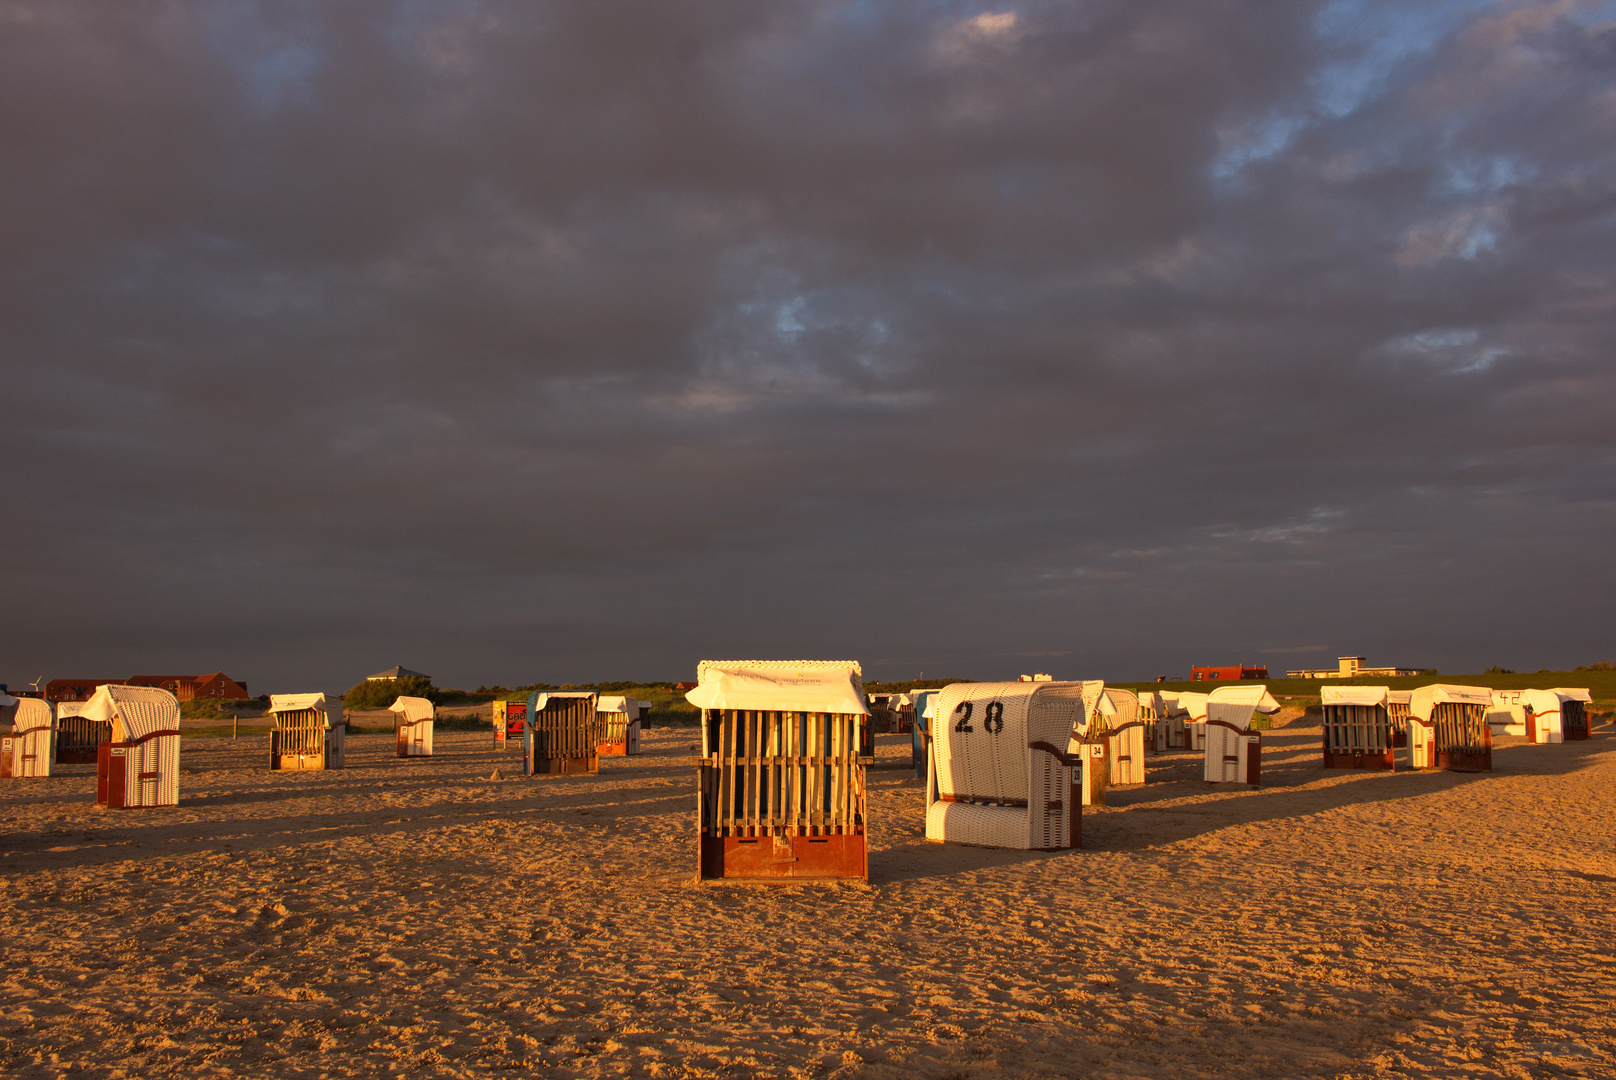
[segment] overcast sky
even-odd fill
[[[1184,675],[1192,663],[1332,664],[1341,653],[1453,672],[1571,665],[1616,655],[1616,4],[1435,2],[687,3],[4,3],[0,3],[0,339],[3,378],[0,680],[225,670],[257,691],[336,690],[394,663],[431,673],[440,686],[691,677],[700,658],[857,658],[869,678]]]

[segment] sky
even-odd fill
[[[1035,3],[701,2],[85,3],[0,0],[0,485],[1,681],[225,670],[257,693],[342,688],[395,663],[432,675],[440,687],[692,677],[701,658],[858,659],[867,679],[1185,676],[1192,664],[1332,665],[1339,654],[1450,672],[1565,667],[1616,654],[1616,3],[1111,0]]]

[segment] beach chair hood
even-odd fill
[[[1388,704],[1390,691],[1387,687],[1365,686],[1323,686],[1321,690],[1321,704],[1326,705],[1383,706]]]
[[[698,686],[686,694],[687,702],[703,709],[816,712],[846,715],[868,715],[859,663],[848,661],[702,661],[698,667]]]
[[[1492,691],[1488,688],[1447,684],[1433,684],[1416,688],[1412,693],[1409,705],[1410,714],[1417,717],[1423,722],[1429,723],[1433,711],[1436,705],[1445,703],[1476,704],[1487,708],[1493,705]]]
[[[400,714],[405,721],[412,723],[423,720],[435,718],[435,709],[431,702],[425,698],[405,696],[400,696],[389,706],[389,710]]]
[[[1236,704],[1244,706],[1249,705],[1254,711],[1269,714],[1277,713],[1281,707],[1265,686],[1229,686],[1216,688],[1205,699],[1210,703]]]
[[[341,703],[329,700],[324,693],[302,693],[298,694],[272,694],[269,712],[279,727],[279,714],[312,710],[323,714],[326,727],[333,727],[343,724],[343,707]]]
[[[180,724],[180,707],[174,695],[160,688],[122,685],[101,685],[84,705],[79,715],[95,721],[111,723],[113,742],[133,741],[157,732],[178,731]]]

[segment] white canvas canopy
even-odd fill
[[[533,713],[543,712],[547,703],[551,700],[591,699],[596,701],[597,711],[616,711],[614,710],[604,710],[596,693],[591,691],[557,691],[553,692],[544,692],[536,694],[534,700]]]
[[[402,719],[407,722],[412,723],[423,720],[434,719],[436,710],[430,701],[421,697],[399,696],[393,704],[389,706],[389,710],[402,714]]]
[[[180,724],[180,706],[174,695],[160,688],[122,685],[101,685],[84,705],[79,715],[94,721],[111,723],[113,742],[133,741],[159,731],[178,731]]]
[[[685,695],[688,702],[703,709],[816,712],[843,715],[868,715],[859,664],[851,661],[702,661],[698,667],[698,686]]]
[[[1398,704],[1406,706],[1410,704],[1412,696],[1412,691],[1404,690],[1387,690],[1387,704]]]
[[[1417,688],[1412,693],[1410,704],[1410,714],[1429,724],[1434,706],[1444,703],[1473,704],[1489,707],[1493,704],[1492,691],[1488,688],[1447,684],[1433,684]]]
[[[1255,711],[1270,714],[1278,712],[1281,707],[1265,686],[1229,686],[1216,688],[1207,697],[1208,703],[1248,705]]]
[[[279,694],[271,695],[270,715],[311,710],[324,714],[326,726],[335,726],[343,723],[343,708],[340,702],[329,701],[323,693],[301,693],[299,694]],[[422,699],[399,699],[403,700],[424,700]]]
[[[1332,705],[1355,706],[1387,706],[1389,698],[1389,688],[1372,686],[1326,686],[1321,687],[1321,704],[1328,706]]]
[[[1586,703],[1591,703],[1593,699],[1588,688],[1562,688],[1552,688],[1549,692],[1557,694],[1564,700],[1574,700]]]
[[[638,715],[638,702],[626,696],[603,696],[598,699],[597,710],[601,712],[621,713]]]
[[[1177,695],[1176,706],[1187,714],[1185,719],[1185,723],[1200,723],[1206,720],[1207,704],[1210,695],[1195,692],[1182,692]]]

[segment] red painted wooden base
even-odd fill
[[[849,835],[813,836],[735,837],[701,837],[700,876],[703,880],[720,879],[747,879],[765,881],[782,881],[824,879],[846,879],[869,880],[865,835],[858,833]]]

